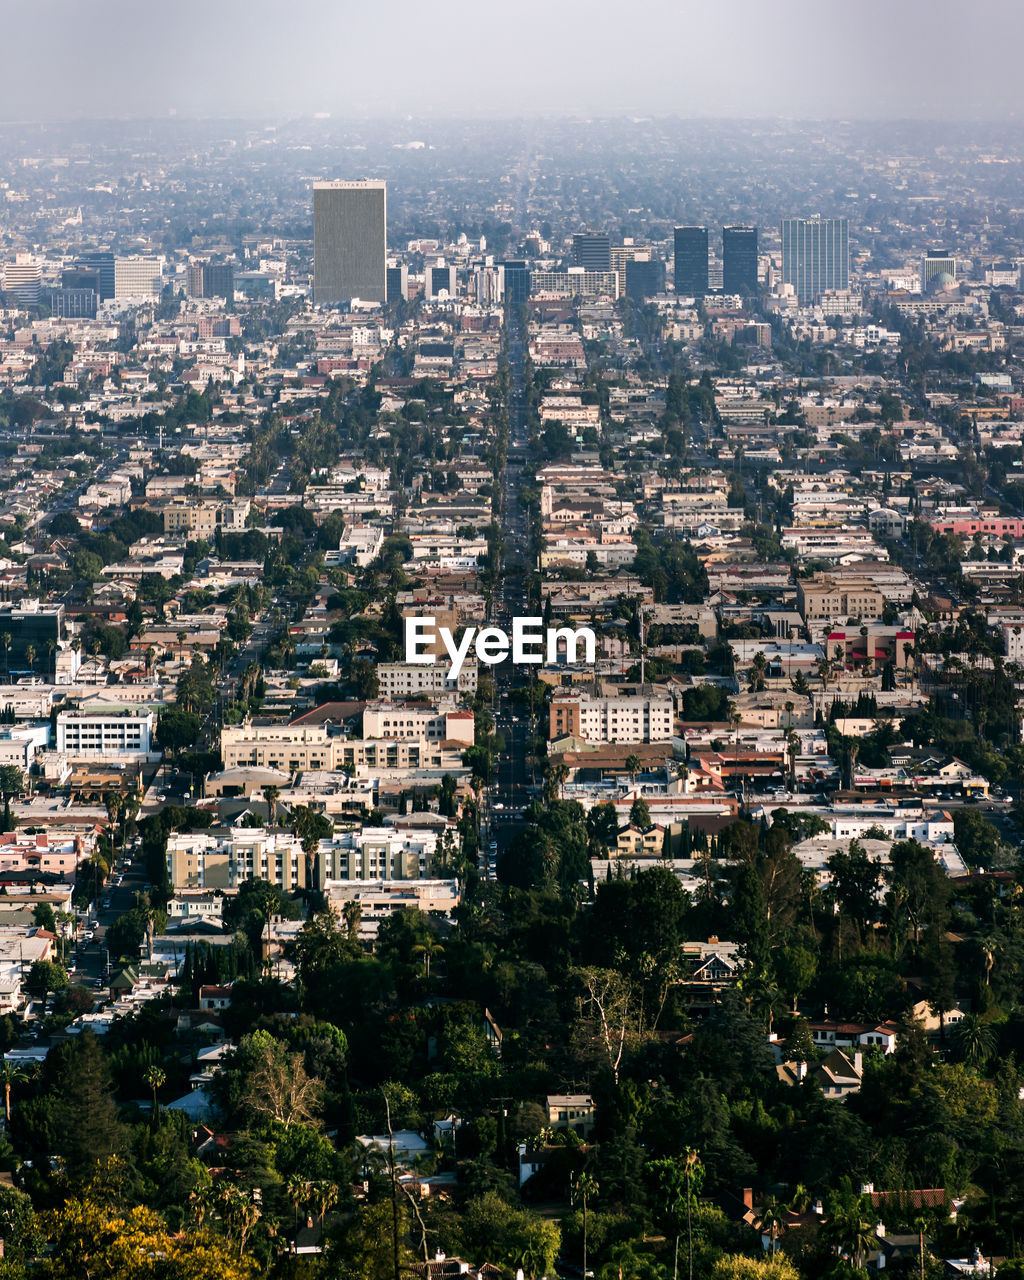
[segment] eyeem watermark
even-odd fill
[[[467,627],[457,643],[454,632],[446,626],[438,628],[434,617],[406,617],[405,622],[405,659],[408,664],[435,665],[439,658],[431,651],[439,638],[450,660],[449,680],[456,680],[472,650],[478,661],[488,665],[495,665],[510,658],[513,663],[552,664],[558,661],[564,644],[565,661],[571,665],[580,661],[594,666],[597,655],[597,643],[594,631],[589,628],[544,628],[542,617],[522,617],[513,619],[511,634],[498,627]],[[582,645],[583,657],[578,656]]]

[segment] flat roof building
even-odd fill
[[[384,303],[387,299],[386,258],[386,184],[383,180],[337,181],[314,182],[313,191],[314,255],[314,305],[325,306],[353,300]]]

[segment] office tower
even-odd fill
[[[731,226],[723,228],[723,289],[726,294],[756,294],[758,281],[758,233],[756,227],[744,226]]]
[[[531,272],[525,261],[507,261],[503,264],[504,270],[504,278],[505,296],[511,305],[520,305],[526,303],[530,295],[531,285]]]
[[[424,272],[424,296],[428,299],[437,297],[446,292],[449,297],[454,297],[456,292],[456,271],[454,267],[445,265],[443,259],[438,259],[435,265],[426,265]]]
[[[674,228],[674,284],[676,295],[701,297],[708,291],[708,229],[704,226],[685,226]]]
[[[214,264],[204,261],[195,261],[188,264],[186,276],[186,290],[189,297],[206,299],[223,298],[230,303],[234,301],[234,270],[232,264]]]
[[[649,255],[645,258],[635,257],[627,262],[625,268],[625,295],[639,302],[663,292],[665,283],[665,267],[662,261]]]
[[[583,268],[588,271],[602,272],[612,270],[610,241],[608,235],[603,233],[588,232],[573,234],[573,252],[574,266]]]
[[[627,264],[637,258],[647,260],[650,256],[650,248],[646,246],[640,246],[633,243],[632,239],[625,239],[622,245],[612,246],[610,250],[610,268],[618,273],[619,291],[619,297],[625,293]]]
[[[5,263],[3,270],[3,290],[8,300],[23,306],[33,306],[38,304],[40,300],[42,269],[42,262],[29,253],[17,253],[14,262]]]
[[[52,317],[65,319],[80,318],[95,319],[97,314],[98,294],[93,288],[62,288],[48,290],[46,298]]]
[[[359,299],[363,301],[384,303],[386,299],[386,182],[378,180],[346,181],[314,182],[313,195],[314,246],[314,305],[321,306]]]
[[[952,252],[943,250],[928,250],[922,262],[921,284],[923,293],[928,293],[937,289],[949,287],[956,282],[956,259]]]
[[[408,267],[404,264],[387,265],[386,272],[386,301],[390,303],[408,299]]]
[[[806,305],[825,293],[849,288],[849,236],[848,219],[823,219],[817,215],[809,219],[786,219],[781,223],[782,246],[782,281],[793,286],[801,305]]]
[[[203,298],[224,298],[229,304],[234,301],[234,267],[230,264],[203,263]]]
[[[154,300],[159,298],[162,290],[162,278],[163,258],[140,255],[131,255],[114,258],[114,299],[143,300]]]
[[[33,598],[27,598],[16,604],[6,603],[0,606],[0,634],[5,633],[10,636],[10,643],[5,655],[5,664],[11,672],[29,672],[30,666],[27,651],[30,646],[34,649],[39,669],[47,661],[48,645],[51,641],[58,647],[65,638],[65,613],[63,604],[43,604]]]
[[[99,299],[101,288],[100,273],[97,268],[71,267],[61,271],[61,289],[74,290],[89,289],[94,291]]]
[[[115,259],[113,253],[108,251],[92,251],[79,255],[78,259],[80,267],[97,270],[99,277],[99,297],[101,302],[113,299],[115,295]]]

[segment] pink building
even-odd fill
[[[1015,539],[1024,538],[1024,519],[983,514],[976,516],[934,520],[929,522],[932,528],[938,533],[958,534],[967,537],[973,537],[975,533],[997,538],[1009,534]]]

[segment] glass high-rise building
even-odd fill
[[[677,295],[703,296],[707,293],[709,260],[708,247],[708,231],[706,226],[685,226],[674,228],[674,287]]]
[[[746,226],[730,226],[723,228],[723,289],[726,294],[751,294],[757,292],[758,272],[758,232],[756,227]]]
[[[606,233],[574,233],[573,240],[573,250],[574,266],[583,268],[588,271],[606,272],[612,269],[610,238]]]
[[[793,286],[801,305],[810,303],[826,292],[849,289],[849,228],[847,218],[824,219],[816,216],[809,219],[785,219],[781,225],[782,251],[782,280]]]
[[[663,292],[665,281],[665,265],[661,260],[649,257],[642,259],[637,258],[625,263],[625,295],[637,301],[642,301]]]
[[[531,289],[531,273],[530,269],[525,261],[507,261],[503,263],[504,271],[504,281],[505,297],[510,305],[519,305],[527,302],[529,298]]]
[[[314,248],[314,304],[320,306],[358,299],[382,303],[386,301],[386,183],[381,180],[339,181],[314,182],[313,195]]]
[[[99,295],[100,301],[105,301],[115,298],[115,257],[111,251],[87,251],[78,257],[80,267],[97,271],[99,280]]]

